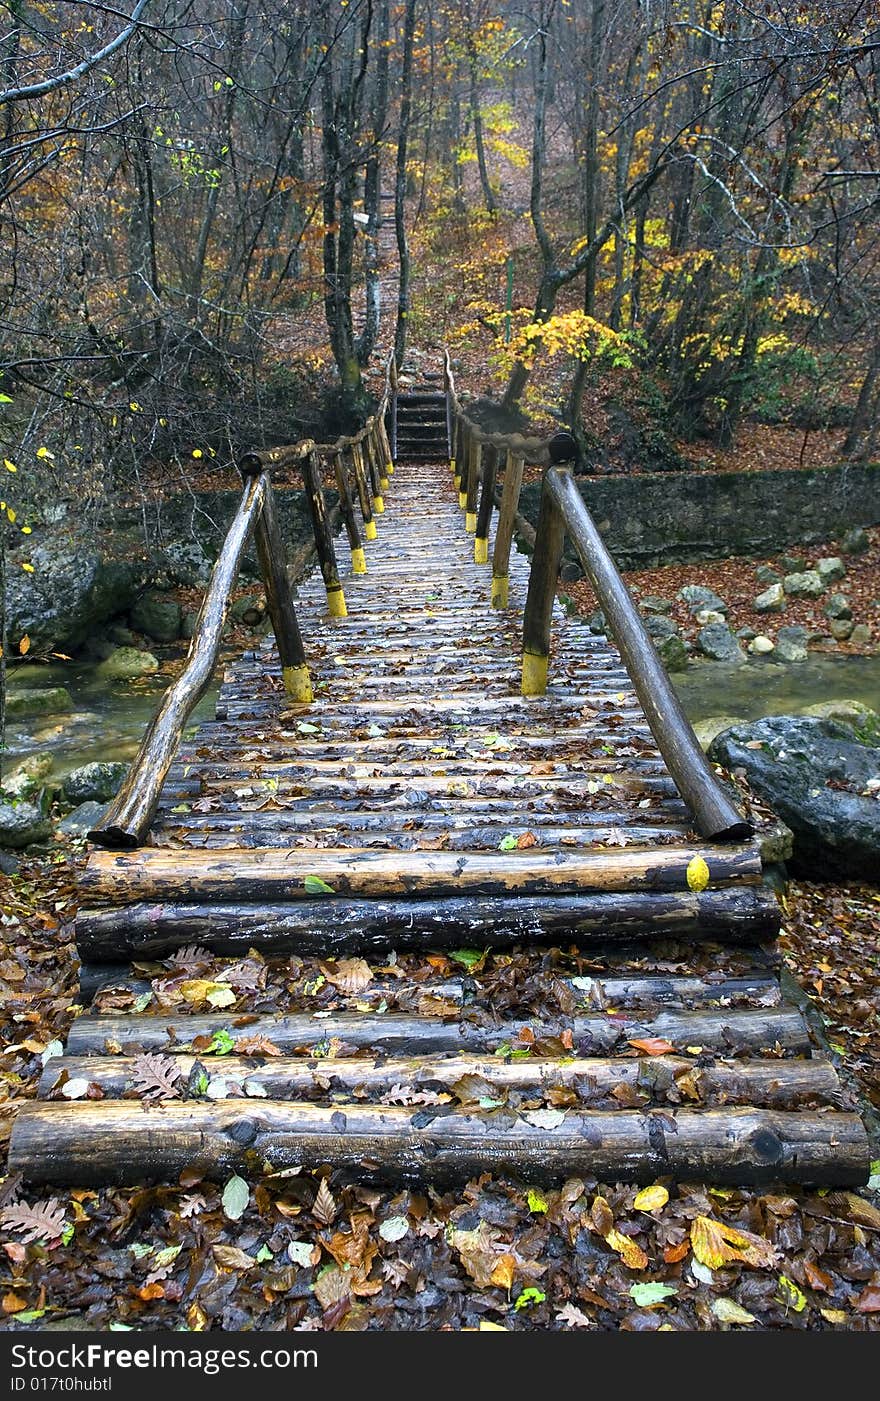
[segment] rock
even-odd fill
[[[852,644],[862,646],[867,646],[872,641],[872,632],[870,626],[863,623],[859,623],[854,626],[849,639]]]
[[[806,561],[805,557],[786,554],[780,557],[780,565],[784,573],[800,572],[806,568]]]
[[[841,699],[817,703],[805,708],[803,713],[808,716],[829,720],[849,726],[863,743],[880,746],[880,714],[859,700],[850,698]]]
[[[183,615],[180,630],[180,635],[183,640],[191,640],[195,633],[195,629],[198,613],[191,611],[186,611]]]
[[[128,765],[120,762],[94,762],[70,771],[63,780],[62,786],[64,795],[69,802],[79,804],[89,801],[107,803],[118,791],[128,771]]]
[[[865,529],[861,527],[854,527],[847,531],[841,543],[840,548],[842,554],[851,555],[865,553],[870,547],[870,539]]]
[[[133,679],[156,672],[159,668],[159,662],[151,653],[130,647],[122,647],[113,652],[110,656],[96,668],[96,675],[109,680]]]
[[[6,712],[8,717],[46,714],[50,715],[68,713],[73,710],[73,702],[67,689],[63,687],[51,687],[36,689],[21,687],[14,687],[9,690],[6,699]]]
[[[175,584],[181,584],[188,587],[205,586],[210,579],[213,567],[211,560],[197,541],[183,541],[170,543],[164,551],[162,561],[169,580]]]
[[[765,587],[775,583],[781,583],[781,576],[776,570],[769,566],[765,565],[761,565],[756,569],[755,574],[757,582]]]
[[[839,642],[846,641],[849,639],[854,629],[853,619],[835,618],[830,621],[830,631],[834,640]]]
[[[701,626],[704,626],[715,623],[725,623],[725,617],[723,613],[713,609],[702,609],[695,614],[695,622]]]
[[[0,874],[7,876],[11,876],[19,872],[20,866],[19,859],[7,851],[0,849]]]
[[[606,620],[603,612],[598,610],[590,615],[587,623],[590,632],[595,635],[601,635],[606,633]]]
[[[776,613],[785,610],[785,596],[782,582],[777,582],[772,584],[754,599],[753,604],[754,610],[759,613]]]
[[[754,790],[794,833],[793,871],[815,881],[835,878],[875,880],[880,866],[880,803],[867,786],[880,770],[880,749],[857,741],[851,729],[830,720],[804,716],[774,716],[722,732],[710,746],[709,758],[729,768],[742,770]]]
[[[710,659],[718,661],[744,661],[744,654],[738,641],[726,623],[710,623],[699,630],[697,641],[699,650]]]
[[[742,642],[751,642],[757,635],[756,630],[747,625],[736,630],[735,636]]]
[[[679,635],[678,628],[672,619],[664,615],[649,615],[645,620],[646,629],[655,643]]]
[[[766,866],[773,864],[788,862],[792,858],[794,843],[794,835],[790,827],[779,820],[766,826],[759,826],[756,831],[762,862]]]
[[[133,629],[155,641],[162,643],[172,642],[179,637],[182,614],[181,606],[175,601],[164,598],[153,590],[140,597],[130,611],[130,622]]]
[[[66,835],[81,836],[101,825],[106,809],[106,804],[96,801],[87,801],[80,804],[58,824],[58,831]]]
[[[835,593],[830,596],[823,610],[824,615],[831,619],[852,620],[853,615],[849,601],[843,594]]]
[[[50,539],[28,552],[34,573],[26,573],[16,567],[9,571],[6,606],[8,634],[13,645],[26,633],[34,650],[69,650],[80,646],[104,622],[128,608],[150,573],[150,565],[128,541],[118,544],[120,558],[110,558],[114,538],[108,536],[108,543],[99,550],[92,542],[71,543],[68,537],[59,541]]]
[[[741,719],[737,717],[719,715],[705,718],[696,722],[693,726],[696,737],[704,751],[708,749],[716,736],[723,731],[734,727],[742,723]]]
[[[13,803],[0,803],[0,846],[16,849],[22,848],[46,839],[51,835],[51,824],[37,804],[26,802]]]
[[[687,603],[692,615],[706,608],[710,608],[724,615],[728,612],[727,605],[714,590],[705,586],[697,585],[687,585],[678,591],[677,598]]]
[[[778,629],[776,640],[776,655],[779,660],[792,663],[807,661],[807,630],[800,626],[790,626]]]
[[[645,595],[640,599],[639,604],[640,609],[646,613],[670,613],[674,606],[674,600],[658,596],[650,595]]]
[[[18,799],[31,796],[42,788],[53,767],[53,755],[45,753],[36,753],[28,756],[13,768],[2,782],[2,793],[13,799]]]
[[[577,581],[583,578],[583,570],[580,564],[575,560],[566,559],[563,563],[560,569],[560,579],[565,582],[570,582]]]
[[[748,651],[751,655],[760,656],[765,656],[775,652],[775,645],[771,639],[763,635],[758,635],[749,642],[748,647]]]
[[[815,569],[826,587],[843,579],[847,573],[842,560],[838,557],[821,557],[816,561]]]
[[[252,625],[261,623],[266,613],[266,602],[264,596],[254,595],[246,595],[234,601],[229,609],[229,617],[234,621]]]
[[[667,671],[672,672],[685,670],[687,664],[687,649],[681,638],[677,635],[670,635],[656,644],[658,653]]]
[[[796,598],[817,598],[824,592],[825,586],[818,572],[811,570],[789,573],[783,578],[783,588],[786,595]]]
[[[106,628],[106,639],[116,647],[126,647],[136,645],[137,638],[131,629],[119,623],[113,623]]]

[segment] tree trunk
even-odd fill
[[[365,318],[362,333],[357,343],[357,355],[360,366],[366,366],[377,342],[381,316],[381,286],[379,272],[379,241],[382,216],[381,187],[381,146],[386,124],[388,100],[388,53],[389,13],[388,0],[381,0],[378,19],[376,58],[376,71],[373,96],[373,114],[372,145],[365,169],[364,188],[364,211],[368,218],[365,234],[365,252],[364,261],[366,304]]]
[[[874,346],[872,356],[864,377],[842,449],[843,455],[848,457],[856,454],[866,433],[872,426],[872,408],[876,410],[874,391],[880,369],[880,339],[876,339]]]
[[[411,112],[412,67],[415,27],[415,0],[406,0],[404,28],[404,43],[401,76],[401,96],[395,182],[395,224],[399,263],[398,306],[394,345],[395,362],[399,370],[402,366],[406,350],[410,299],[410,257],[406,230],[405,205],[407,170],[407,151]]]

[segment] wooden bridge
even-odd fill
[[[20,1111],[9,1160],[32,1181],[80,1184],[173,1180],[190,1165],[211,1174],[332,1164],[362,1177],[463,1178],[488,1169],[548,1178],[574,1174],[650,1181],[659,1176],[737,1183],[772,1181],[861,1184],[870,1158],[863,1125],[797,1007],[783,1001],[774,942],[780,919],[752,832],[703,756],[638,615],[567,470],[548,464],[533,559],[510,550],[524,460],[547,464],[565,445],[481,433],[458,398],[447,361],[445,389],[400,395],[391,368],[381,408],[359,435],[322,452],[310,443],[248,455],[242,502],[213,575],[184,673],[168,693],[121,792],[93,837],[77,924],[84,1002],[100,987],[132,987],[132,963],[156,962],[191,944],[223,954],[367,956],[373,979],[318,1016],[296,989],[273,1015],[83,1012],[73,1024],[64,1055],[47,1063],[38,1100]],[[276,635],[226,671],[214,719],[181,744],[186,719],[210,680],[243,550],[253,531]],[[291,598],[273,506],[271,469],[302,465],[320,567]],[[617,643],[594,636],[554,600],[564,534],[571,535]],[[180,1069],[174,1096],[144,1101],[134,1089],[136,1058],[159,1053]],[[395,961],[409,950],[474,950],[461,977],[410,975]],[[335,477],[353,565],[339,567],[324,501],[322,469]],[[237,1096],[210,1096],[217,1068]],[[88,1082],[86,1098],[65,1098],[70,1081]],[[224,1031],[222,1063],[210,1053]]]

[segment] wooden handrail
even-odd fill
[[[605,617],[661,755],[702,836],[718,840],[742,839],[753,830],[723,789],[704,754],[641,617],[579,491],[570,470],[553,465],[545,472],[523,624],[523,695],[539,695],[546,690],[550,650],[551,622],[559,566],[566,534],[571,540]]]

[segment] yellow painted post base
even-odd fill
[[[369,541],[373,541],[377,539],[377,529],[375,521],[371,519],[365,523],[364,529],[365,539]]]
[[[341,586],[327,588],[327,603],[330,616],[335,617],[348,617],[346,604],[343,591]]]
[[[467,505],[467,493],[459,490],[459,505],[460,509],[465,510]]]
[[[475,536],[474,545],[474,559],[476,564],[488,564],[488,539],[483,537]]]
[[[382,476],[384,477],[380,477],[380,486],[383,492],[387,490],[389,486],[389,480],[387,476]]]
[[[283,668],[282,675],[286,693],[294,703],[309,704],[314,700],[309,670],[307,666]]]
[[[378,495],[372,498],[372,507],[374,514],[383,514],[385,510],[385,504],[382,495]]]
[[[453,476],[457,478],[456,465],[456,460],[454,457],[450,459],[450,466]]]
[[[549,663],[549,657],[524,651],[522,659],[522,695],[527,696],[535,696],[545,694],[547,686]]]
[[[393,462],[389,460],[385,463],[386,475],[389,477],[394,474],[394,467]]]
[[[474,534],[476,530],[477,519],[476,512],[466,511],[465,520],[465,528],[468,533]]]
[[[503,576],[493,575],[491,590],[491,605],[493,608],[506,609],[509,605],[509,580],[508,576]]]
[[[352,573],[356,575],[363,575],[367,573],[367,568],[365,554],[363,548],[359,547],[351,550]]]

